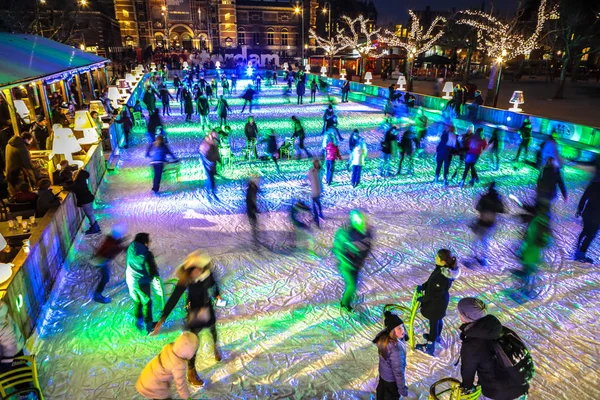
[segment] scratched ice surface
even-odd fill
[[[194,398],[227,399],[367,399],[374,396],[377,377],[377,351],[371,340],[381,327],[381,308],[385,303],[409,304],[414,286],[423,282],[432,268],[436,250],[445,246],[454,250],[462,261],[468,263],[472,236],[469,226],[474,217],[474,199],[483,186],[461,190],[455,185],[447,189],[432,183],[434,142],[428,143],[426,156],[416,162],[416,175],[380,179],[378,173],[381,111],[354,102],[336,105],[344,135],[357,126],[366,138],[371,154],[359,188],[351,189],[344,162],[338,162],[333,185],[324,189],[323,201],[325,224],[316,234],[318,259],[292,248],[292,231],[287,215],[287,202],[293,195],[306,196],[303,187],[309,160],[281,160],[282,175],[276,175],[273,163],[236,161],[235,170],[224,171],[218,181],[218,193],[224,204],[210,206],[201,190],[203,175],[198,159],[199,127],[180,123],[179,104],[171,103],[176,115],[167,120],[171,147],[184,160],[178,171],[165,172],[160,198],[151,195],[151,170],[144,156],[144,134],[136,130],[133,147],[123,152],[115,172],[109,172],[96,203],[100,224],[106,233],[114,223],[126,221],[130,233],[149,232],[162,277],[167,279],[186,254],[201,247],[217,260],[216,272],[227,306],[218,309],[218,335],[225,359],[215,363],[208,333],[202,332],[197,369],[208,384]],[[572,262],[571,255],[580,226],[573,214],[589,174],[572,167],[565,168],[570,200],[559,199],[554,206],[554,244],[545,254],[537,297],[528,301],[519,296],[508,270],[519,266],[515,256],[524,228],[516,216],[517,207],[506,199],[510,212],[500,217],[488,268],[463,266],[463,276],[455,282],[442,341],[435,358],[409,351],[407,377],[411,399],[427,399],[429,385],[442,377],[460,375],[454,364],[459,351],[457,302],[461,296],[477,296],[485,300],[501,321],[520,333],[530,348],[538,370],[531,389],[531,399],[600,399],[597,362],[600,351],[597,334],[600,278],[596,268]],[[159,337],[147,337],[136,330],[124,279],[124,257],[120,255],[112,267],[112,276],[106,292],[114,301],[104,306],[89,300],[98,278],[89,256],[101,236],[80,237],[72,258],[55,287],[33,349],[37,352],[41,385],[47,399],[139,399],[134,386],[141,369],[182,329],[184,312],[180,303]],[[374,250],[363,268],[355,315],[342,315],[338,307],[343,285],[330,250],[333,234],[355,206],[368,211],[377,235]],[[318,151],[324,99],[313,105],[282,104],[281,89],[267,89],[254,113],[260,130],[275,128],[280,135],[291,131],[289,117],[296,113],[303,121],[309,137],[306,144],[314,154]],[[480,166],[482,183],[495,179],[501,192],[527,199],[533,195],[534,170],[526,166],[515,171],[507,162],[499,172],[492,172],[485,155]],[[249,228],[243,212],[245,179],[255,174],[262,175],[260,202],[262,239],[266,247],[257,254],[249,249]],[[235,135],[233,153],[241,153],[244,116],[239,116],[239,100],[234,100],[231,121]],[[513,158],[515,148],[509,146],[504,159]],[[425,331],[424,322],[417,322],[418,336]],[[588,253],[598,260],[597,244]],[[340,147],[347,154],[347,139]]]

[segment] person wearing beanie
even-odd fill
[[[214,345],[214,356],[216,361],[221,361],[222,357],[217,344],[216,317],[212,302],[211,290],[216,299],[221,300],[218,284],[212,273],[213,263],[210,257],[200,251],[195,251],[187,256],[185,260],[176,270],[178,281],[176,286],[165,306],[161,316],[150,336],[157,335],[168,317],[185,291],[188,292],[186,309],[187,311],[186,328],[196,335],[206,328],[210,330]],[[194,386],[203,386],[203,381],[198,376],[195,366],[196,354],[189,358],[188,369],[188,379]]]
[[[529,384],[515,385],[501,380],[496,373],[497,368],[493,346],[494,341],[500,338],[503,328],[501,323],[495,316],[487,314],[485,302],[475,298],[462,298],[457,306],[462,324],[460,328],[461,349],[460,351],[462,387],[463,392],[469,393],[475,390],[474,382],[476,374],[478,383],[481,387],[483,395],[493,400],[512,400],[522,397],[529,389]]]
[[[435,343],[441,340],[441,334],[443,327],[443,319],[446,313],[449,302],[449,290],[454,280],[460,276],[460,269],[455,258],[449,249],[441,249],[437,252],[436,259],[436,267],[426,282],[416,288],[420,292],[424,292],[423,296],[417,299],[421,304],[421,314],[429,320],[429,333],[422,336],[427,340],[427,344],[418,344],[416,348],[434,357]]]
[[[199,345],[197,335],[191,332],[183,332],[175,341],[164,346],[160,353],[149,362],[143,370],[136,383],[136,389],[139,394],[150,399],[170,399],[170,387],[174,381],[177,392],[180,398],[185,399],[190,398],[193,391],[189,387],[186,381],[186,373],[188,361],[195,356]]]
[[[373,341],[377,345],[379,357],[379,380],[376,391],[376,400],[396,400],[403,396],[408,396],[408,389],[405,378],[406,360],[406,341],[407,335],[401,318],[387,310],[384,313],[384,322],[385,328],[377,335]]]
[[[93,295],[93,300],[97,302],[105,304],[111,302],[110,298],[102,295],[103,291],[110,279],[110,263],[117,255],[126,250],[125,237],[127,228],[123,225],[117,225],[113,226],[110,234],[106,236],[100,245],[95,251],[92,261],[93,264],[99,272],[101,278]]]

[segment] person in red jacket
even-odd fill
[[[337,159],[341,160],[342,158],[338,147],[335,142],[335,139],[332,137],[326,146],[326,181],[327,185],[330,185],[332,180],[335,169],[335,160]]]
[[[116,256],[127,248],[125,241],[126,227],[122,225],[113,226],[110,234],[106,236],[100,246],[95,250],[92,262],[100,273],[101,278],[93,295],[93,300],[97,302],[105,304],[110,302],[110,298],[102,295],[103,291],[110,279],[110,263]]]
[[[460,186],[464,188],[465,181],[469,171],[471,171],[471,178],[470,185],[473,186],[475,182],[479,180],[475,166],[480,155],[487,146],[487,142],[484,135],[483,128],[478,128],[473,135],[468,138],[465,144],[466,149],[465,168]]]

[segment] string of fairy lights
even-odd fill
[[[335,55],[347,48],[354,50],[363,58],[379,58],[388,54],[386,50],[382,50],[380,44],[385,44],[390,47],[399,47],[406,50],[409,58],[413,58],[430,50],[446,32],[447,19],[441,16],[436,17],[426,31],[420,24],[419,17],[410,9],[409,14],[411,18],[411,26],[409,34],[404,38],[394,32],[387,30],[380,34],[381,29],[370,29],[368,19],[361,15],[354,19],[345,16],[341,17],[346,27],[335,36],[330,39],[321,38],[311,29],[310,36],[316,43],[315,47],[323,49],[328,55]],[[471,26],[477,30],[477,36],[478,48],[483,51],[496,62],[508,61],[521,55],[525,55],[536,49],[546,21],[556,14],[556,8],[547,7],[547,0],[542,0],[538,8],[536,26],[534,31],[529,35],[523,33],[518,18],[508,22],[504,22],[490,14],[481,11],[467,10],[458,12],[459,18],[454,22],[458,24]]]

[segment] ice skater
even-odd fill
[[[103,292],[110,279],[110,264],[113,259],[127,248],[125,244],[126,227],[123,225],[116,225],[112,227],[111,234],[106,236],[98,248],[94,251],[94,255],[92,261],[93,264],[99,272],[101,278],[93,295],[93,300],[99,303],[107,304],[112,300],[108,297],[102,295]]]
[[[358,210],[351,210],[349,218],[349,225],[339,228],[335,235],[333,247],[333,252],[339,262],[338,267],[345,283],[345,290],[340,303],[341,308],[349,312],[353,311],[352,303],[355,295],[360,271],[365,261],[371,250],[373,237],[371,232],[366,214]]]
[[[471,176],[470,186],[474,186],[474,182],[479,182],[479,178],[475,167],[480,155],[487,146],[487,142],[484,136],[483,128],[478,128],[475,132],[466,139],[463,145],[466,149],[465,160],[465,167],[460,185],[461,188],[464,187],[465,181],[470,170]]]
[[[327,130],[333,130],[336,134],[339,141],[343,141],[343,138],[338,128],[338,118],[333,109],[333,105],[329,105],[325,112],[323,116],[323,127],[322,131],[323,135]]]
[[[447,126],[443,132],[436,150],[436,169],[434,183],[438,183],[441,170],[443,165],[443,181],[445,186],[448,186],[448,175],[451,162],[457,143],[457,135],[456,137],[454,126]]]
[[[205,189],[207,193],[207,199],[210,201],[215,200],[221,202],[220,201],[216,194],[216,185],[215,178],[217,170],[216,169],[216,164],[221,162],[220,155],[218,148],[218,136],[214,128],[203,140],[200,145],[200,157],[206,177],[205,182]]]
[[[443,319],[446,314],[449,302],[449,290],[452,284],[460,275],[460,269],[455,258],[449,249],[440,249],[436,255],[436,266],[426,282],[416,288],[418,292],[424,292],[424,296],[417,298],[421,305],[421,313],[429,322],[429,332],[422,336],[427,340],[427,344],[417,344],[416,348],[434,357],[436,343],[441,341],[441,335],[443,327]]]
[[[495,182],[491,182],[487,192],[481,196],[476,206],[476,211],[479,213],[476,221],[472,228],[475,235],[475,239],[473,243],[474,253],[474,257],[481,266],[488,266],[487,258],[489,251],[489,243],[492,238],[496,222],[497,214],[504,213],[504,205],[501,197],[495,188]]]
[[[175,162],[179,162],[179,160],[172,152],[166,143],[163,135],[158,135],[154,143],[147,149],[146,157],[150,157],[154,173],[152,190],[154,194],[158,194],[160,189],[160,185],[165,164]],[[171,160],[168,160],[170,156]]]
[[[299,146],[298,144],[299,151],[297,157],[299,159],[303,150],[309,159],[313,156],[311,154],[305,147],[305,132],[302,125],[300,120],[296,116],[292,116],[293,132],[292,139],[299,138]]]
[[[408,128],[403,134],[399,142],[399,148],[400,154],[398,167],[396,175],[400,175],[402,171],[402,165],[405,158],[407,158],[408,168],[408,175],[413,175],[414,171],[414,164],[415,142],[415,137],[413,132],[411,128]]]
[[[320,227],[320,219],[323,219],[322,207],[321,203],[322,185],[322,180],[321,165],[318,159],[314,159],[312,167],[307,174],[307,178],[311,188],[313,214],[313,218],[317,227]]]
[[[259,179],[260,178],[256,177],[248,181],[248,186],[246,192],[246,211],[250,226],[251,230],[252,238],[254,249],[258,249],[259,245],[260,245],[259,234],[258,216],[259,212],[257,204],[257,196],[260,191],[259,184]]]
[[[204,129],[205,126],[209,128],[210,124],[209,117],[210,109],[207,97],[201,91],[197,99],[197,110],[200,117],[200,121],[201,129]]]
[[[521,140],[516,156],[513,162],[519,162],[521,153],[523,150],[524,156],[524,160],[527,161],[529,146],[531,141],[532,135],[532,126],[528,117],[526,117],[523,122],[522,126],[520,127],[519,132]]]
[[[310,103],[314,103],[316,100],[316,95],[318,84],[317,86],[316,78],[315,78],[311,81],[310,88],[311,98]]]
[[[384,311],[384,321],[385,329],[378,333],[373,342],[377,345],[379,357],[379,379],[376,391],[376,400],[390,400],[408,396],[408,388],[406,385],[405,373],[406,365],[406,341],[408,337],[402,319],[388,310]]]
[[[213,305],[213,294],[215,300],[222,301],[217,281],[212,273],[214,265],[213,260],[199,250],[188,255],[182,264],[178,266],[175,273],[178,279],[175,289],[166,303],[161,316],[152,333],[153,336],[158,334],[166,320],[179,301],[183,293],[187,291],[187,303],[185,308],[187,312],[186,329],[197,336],[203,329],[209,329],[213,340],[214,359],[219,362],[223,359],[218,344],[216,325],[216,315]],[[203,386],[203,382],[198,376],[195,364],[196,354],[188,361],[188,379],[194,386]]]
[[[365,164],[367,156],[367,148],[365,140],[361,138],[356,145],[353,150],[351,155],[352,157],[352,164],[351,183],[354,189],[360,184],[362,169]]]
[[[394,147],[397,140],[397,127],[393,126],[385,132],[383,140],[381,143],[381,150],[380,173],[380,177],[385,177],[389,176],[389,163],[395,149]]]
[[[274,129],[270,129],[269,135],[266,139],[268,157],[274,162],[277,172],[277,173],[281,173],[279,165],[277,160],[279,156],[279,151],[277,143],[277,137]]]
[[[294,229],[294,246],[298,249],[302,243],[310,253],[314,255],[314,241],[309,223],[304,220],[303,215],[308,215],[311,211],[310,207],[306,203],[306,202],[300,199],[292,199],[292,204],[290,210],[290,219]]]
[[[335,172],[335,160],[342,160],[340,152],[335,140],[335,136],[329,135],[325,137],[328,140],[325,148],[326,170],[326,182],[328,186],[331,185],[332,180]]]
[[[219,98],[217,105],[215,109],[220,120],[220,126],[223,127],[227,125],[227,122],[228,112],[232,112],[226,100],[222,94]]]
[[[590,245],[596,236],[600,226],[600,179],[595,179],[587,188],[583,194],[578,205],[576,216],[582,218],[583,224],[583,228],[581,233],[578,238],[575,254],[575,260],[580,262],[593,264],[593,260],[585,255]]]
[[[495,169],[497,172],[500,168],[501,153],[503,153],[504,149],[504,132],[501,128],[497,127],[493,130],[489,143],[489,149],[491,157],[492,162],[495,162]]]
[[[253,100],[256,93],[250,84],[242,96],[243,100],[244,98],[244,103],[242,109],[240,113],[243,114],[247,104],[248,106],[249,104],[249,112],[252,113]]]

